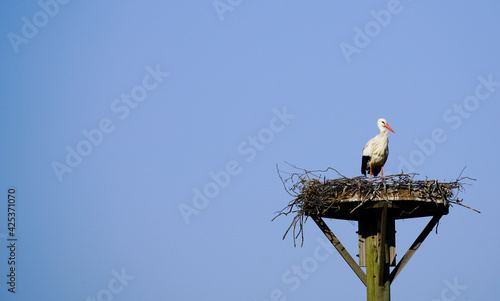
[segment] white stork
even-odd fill
[[[383,167],[388,157],[389,151],[388,147],[389,137],[388,131],[385,129],[389,129],[391,132],[395,133],[387,123],[385,119],[381,118],[377,120],[377,125],[380,130],[380,134],[369,140],[363,149],[362,156],[362,160],[361,171],[366,177],[366,173],[369,169],[370,175],[370,181],[372,181],[372,175],[377,176],[380,171],[383,178]]]

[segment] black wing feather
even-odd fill
[[[369,156],[362,156],[362,162],[361,169],[361,173],[366,176],[366,173],[368,169],[369,171],[368,163],[371,157]]]
[[[378,176],[379,172],[380,173],[382,166],[372,166],[372,170],[373,176]]]

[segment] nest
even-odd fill
[[[330,166],[327,170],[309,171],[292,166],[298,171],[288,174],[288,178],[283,178],[284,171],[277,170],[285,189],[293,198],[286,207],[279,211],[273,220],[279,216],[291,214],[295,215],[283,238],[284,239],[289,231],[293,228],[294,242],[301,235],[303,241],[303,224],[310,215],[324,216],[329,212],[333,212],[348,203],[353,206],[349,211],[354,216],[355,212],[365,204],[372,201],[384,201],[411,200],[436,203],[447,208],[449,204],[455,204],[480,212],[462,204],[463,200],[458,197],[458,193],[464,189],[464,180],[475,180],[461,175],[455,180],[448,182],[442,182],[435,180],[415,180],[416,173],[404,173],[393,175],[386,175],[383,180],[377,176],[372,183],[364,176],[349,178],[344,176]],[[337,178],[329,179],[325,174],[335,172]]]

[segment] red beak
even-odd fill
[[[386,125],[384,126],[392,132],[395,133],[392,129],[388,124],[384,124]]]

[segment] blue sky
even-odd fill
[[[397,133],[390,135],[390,154],[384,172],[413,171],[431,179],[454,180],[466,165],[465,175],[477,179],[460,194],[466,204],[482,211],[481,215],[456,205],[440,222],[438,234],[433,231],[391,287],[393,300],[493,300],[498,293],[491,280],[497,267],[493,256],[499,244],[495,230],[500,224],[494,214],[500,209],[494,193],[500,148],[497,120],[500,107],[500,41],[498,37],[500,4],[496,2],[416,1],[248,1],[242,0],[103,2],[42,0],[38,2],[0,4],[0,87],[4,93],[0,109],[1,136],[0,181],[4,196],[0,205],[0,295],[2,300],[314,300],[363,300],[366,289],[336,252],[326,245],[323,235],[311,221],[305,224],[305,246],[294,248],[291,238],[281,239],[292,217],[271,218],[290,201],[276,173],[276,164],[287,170],[285,161],[310,170],[333,167],[347,176],[359,176],[362,146],[377,133],[376,120],[382,116]],[[9,259],[7,213],[9,187],[16,189],[16,294],[8,292]],[[424,218],[397,222],[397,253],[400,259],[429,219]],[[357,252],[357,224],[344,221],[327,222],[354,257]]]

